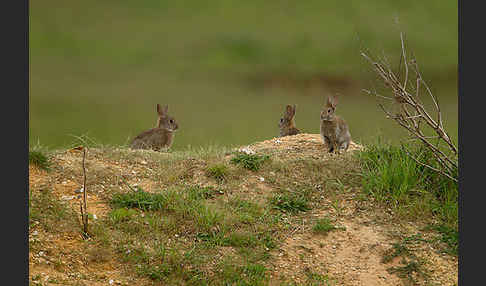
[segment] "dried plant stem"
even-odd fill
[[[81,211],[83,227],[83,232],[84,236],[87,236],[88,232],[88,220],[87,203],[87,199],[86,178],[85,160],[86,154],[86,147],[84,147],[83,150],[83,161],[82,159],[83,175],[84,178],[83,183],[83,203],[81,206]]]
[[[380,98],[393,99],[395,103],[399,105],[399,111],[394,113],[386,109],[383,104],[379,104],[380,107],[389,118],[394,120],[401,126],[406,129],[414,140],[420,140],[432,153],[439,164],[440,168],[436,168],[419,161],[416,157],[412,157],[416,162],[457,182],[456,176],[458,168],[458,149],[444,128],[440,106],[436,97],[423,79],[415,59],[408,60],[403,34],[404,33],[400,33],[401,45],[401,55],[399,69],[403,66],[404,78],[402,83],[400,77],[395,74],[386,60],[377,60],[362,50],[361,54],[372,66],[374,70],[384,82],[385,86],[391,89],[392,97],[385,96],[366,90],[366,92]],[[426,90],[425,94],[431,98],[436,116],[431,116],[431,114],[424,106],[421,100],[419,91],[422,87]],[[407,85],[409,81],[409,66],[413,67],[415,74],[415,85]],[[433,136],[426,136],[424,130],[426,125],[436,134]],[[437,140],[434,145],[433,140]],[[441,144],[446,148],[441,148]]]

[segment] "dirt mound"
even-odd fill
[[[270,285],[277,285],[286,280],[295,281],[298,285],[305,284],[314,272],[326,278],[329,285],[407,285],[411,279],[402,279],[389,268],[402,266],[403,257],[399,255],[387,263],[382,262],[384,255],[391,250],[398,239],[392,234],[400,231],[404,237],[419,233],[420,226],[398,222],[384,210],[374,207],[372,202],[366,203],[356,199],[356,192],[350,189],[333,197],[322,196],[325,207],[308,212],[302,220],[302,224],[294,227],[281,242],[278,247],[270,252],[271,258],[267,261]],[[49,232],[36,221],[30,223],[29,240],[31,247],[29,253],[29,277],[33,284],[94,285],[154,285],[150,279],[137,276],[128,270],[114,253],[101,251],[103,246],[92,252],[93,242],[83,240],[78,229]],[[206,163],[203,159],[183,158],[179,175],[169,178],[154,174],[155,169],[160,168],[160,162],[152,158],[170,158],[171,154],[163,154],[149,151],[111,150],[91,149],[86,160],[86,168],[90,175],[88,179],[88,208],[95,220],[105,217],[111,209],[109,203],[109,189],[123,189],[130,192],[129,186],[139,186],[148,191],[165,186],[181,178],[200,184],[214,184],[205,174]],[[82,152],[74,149],[52,154],[51,161],[54,167],[48,172],[29,165],[29,189],[32,194],[50,191],[57,200],[71,208],[75,214],[79,213],[79,206],[82,196],[80,190],[83,185]],[[300,134],[293,136],[281,137],[255,143],[245,147],[257,152],[276,155],[281,160],[304,157],[320,160],[342,160],[343,156],[327,153],[319,134]],[[423,245],[414,250],[420,261],[425,261],[429,285],[457,285],[457,258],[440,252],[428,245]],[[264,181],[260,175],[250,174],[237,186],[249,195],[259,196],[272,192],[273,185]],[[340,228],[325,234],[314,233],[310,221],[323,217],[329,218]],[[362,146],[352,142],[347,153],[361,150]],[[416,285],[425,285],[424,279],[414,277]],[[264,176],[270,181],[272,172]],[[338,201],[341,207],[331,207]]]

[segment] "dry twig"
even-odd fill
[[[394,120],[401,126],[407,130],[413,139],[421,141],[432,153],[439,164],[440,168],[435,168],[418,160],[412,156],[416,162],[457,182],[458,158],[458,149],[448,134],[443,125],[443,121],[440,106],[437,99],[423,79],[418,67],[417,62],[415,58],[408,60],[403,35],[404,34],[400,33],[401,45],[401,55],[399,68],[403,67],[404,77],[403,81],[392,71],[386,59],[376,59],[363,50],[361,54],[372,66],[374,70],[384,82],[385,86],[391,89],[392,97],[383,96],[371,91],[365,90],[365,92],[381,98],[392,99],[400,107],[399,111],[394,113],[386,109],[384,105],[379,104],[380,107],[389,118]],[[435,116],[433,117],[425,107],[421,99],[419,92],[421,88],[425,89],[427,95],[432,99]],[[415,73],[415,85],[407,85],[412,79],[409,78],[409,66]],[[434,136],[426,136],[424,130],[427,125],[436,135]],[[437,140],[435,144],[431,141],[435,139]]]
[[[82,163],[84,180],[83,183],[83,203],[80,202],[81,208],[81,212],[83,227],[83,236],[86,237],[88,236],[88,220],[87,203],[87,199],[86,178],[85,160],[86,154],[86,147],[84,147],[83,150],[83,158]]]

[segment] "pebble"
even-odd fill
[[[251,154],[255,154],[255,151],[254,151],[248,147],[243,147],[245,148],[240,148],[238,151],[251,155]]]

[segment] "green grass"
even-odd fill
[[[384,252],[381,262],[386,264],[391,262],[395,258],[401,257],[400,266],[393,266],[386,269],[391,274],[396,274],[398,277],[406,279],[407,282],[412,283],[412,285],[417,285],[417,278],[424,279],[425,283],[428,283],[430,277],[425,265],[426,264],[425,260],[416,256],[410,246],[418,243],[427,242],[427,240],[423,239],[420,234],[404,237],[401,241],[393,243],[391,248]]]
[[[121,194],[114,194],[111,200],[111,204],[115,207],[120,208],[137,208],[143,210],[155,210],[166,209],[168,205],[170,197],[166,194],[155,194],[146,192],[139,188],[136,192],[127,193]]]
[[[312,228],[312,231],[315,233],[327,235],[330,231],[341,229],[346,229],[343,227],[338,227],[332,224],[330,219],[328,218],[323,218],[317,220]]]
[[[111,219],[112,219],[114,223],[122,222],[123,221],[128,220],[133,216],[137,214],[137,212],[136,211],[132,209],[122,208],[118,208],[113,210],[109,213],[110,220]]]
[[[226,180],[228,175],[228,167],[225,165],[221,164],[218,164],[211,166],[206,169],[207,175],[215,179],[219,182],[222,182]]]
[[[262,263],[270,257],[269,251],[277,246],[272,233],[280,228],[278,212],[273,211],[270,204],[260,205],[243,199],[237,196],[231,197],[228,202],[224,200],[219,189],[194,185],[188,186],[177,186],[151,193],[146,192],[140,189],[136,192],[116,193],[112,196],[111,205],[114,209],[110,213],[107,219],[98,222],[92,226],[95,239],[103,241],[115,251],[127,263],[132,266],[133,271],[139,275],[157,281],[174,284],[203,285],[257,285],[266,285],[266,269]],[[221,264],[212,266],[211,262],[218,253],[222,257]],[[221,249],[234,249],[234,253],[221,254]],[[212,274],[208,272],[208,266]]]
[[[313,272],[309,270],[307,270],[306,272],[305,270],[306,277],[306,281],[305,285],[308,286],[327,286],[336,285],[336,282],[327,275],[325,275]]]
[[[399,212],[411,216],[436,216],[448,225],[457,228],[458,194],[458,188],[457,183],[415,162],[401,146],[379,143],[367,145],[365,150],[357,155],[362,171],[362,186],[365,193],[391,205]],[[422,162],[436,166],[433,155],[422,147],[418,145],[408,145],[407,147],[415,157],[421,158]]]
[[[264,163],[270,159],[269,155],[248,154],[241,152],[237,152],[231,160],[232,163],[240,165],[244,168],[248,169],[249,170],[256,171],[260,170],[260,169]]]
[[[35,165],[40,168],[45,170],[49,170],[49,167],[50,165],[48,157],[43,152],[39,151],[30,151],[29,149],[29,164],[31,164]]]
[[[293,214],[301,212],[305,212],[311,209],[308,194],[304,193],[296,192],[285,192],[279,193],[273,195],[270,199],[270,203],[274,208],[279,210],[283,212],[293,213]]]
[[[439,236],[439,240],[447,245],[446,252],[447,252],[454,255],[458,255],[459,238],[459,234],[458,230],[446,225],[437,225],[432,227],[432,229],[438,232],[440,237]]]

